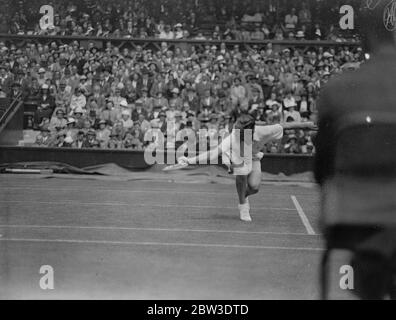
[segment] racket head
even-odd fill
[[[188,165],[187,163],[178,163],[180,164],[171,165],[164,168],[163,171],[167,172],[180,170],[185,168],[189,166]]]

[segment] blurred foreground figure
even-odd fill
[[[317,154],[316,161],[315,176],[322,189],[322,210],[321,223],[326,240],[327,248],[323,261],[328,260],[327,254],[333,249],[347,249],[352,251],[353,255],[351,263],[354,273],[354,287],[351,292],[361,299],[396,299],[396,137],[396,52],[393,32],[386,31],[383,12],[388,1],[383,1],[374,9],[365,9],[362,23],[365,51],[370,54],[370,60],[363,64],[358,71],[344,74],[331,80],[322,91],[319,103],[319,131],[316,141]],[[322,285],[327,291],[326,277],[322,277]],[[326,263],[322,261],[322,270],[326,270]]]

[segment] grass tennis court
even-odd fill
[[[314,187],[264,184],[259,195],[251,198],[253,224],[240,222],[234,185],[178,183],[162,181],[110,181],[62,178],[41,179],[37,176],[1,175],[0,184],[0,266],[1,298],[39,298],[56,299],[61,298],[94,299],[110,298],[119,299],[317,299],[319,295],[318,278],[318,266],[323,244],[318,226],[319,206],[318,190]],[[45,290],[39,288],[39,270],[42,265],[50,265],[54,268],[55,290]],[[334,288],[333,296],[340,298],[346,294]],[[332,274],[335,285],[339,276],[336,269]],[[332,265],[339,265],[342,257],[336,257]]]

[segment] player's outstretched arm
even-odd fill
[[[178,159],[178,163],[181,164],[185,164],[192,165],[196,164],[205,163],[209,164],[212,163],[219,158],[220,155],[230,149],[230,146],[231,136],[226,137],[221,144],[215,148],[210,150],[211,151],[204,152],[195,157],[182,157]]]
[[[178,163],[181,164],[186,164],[191,165],[203,163],[210,163],[216,159],[218,159],[218,158],[221,153],[221,151],[220,146],[217,147],[209,151],[202,153],[195,157],[182,157],[178,159]]]

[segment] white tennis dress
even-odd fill
[[[278,124],[274,125],[262,126],[256,126],[253,137],[253,143],[251,144],[244,143],[243,155],[241,152],[241,144],[238,133],[234,130],[228,137],[223,140],[219,147],[221,152],[223,163],[232,165],[234,175],[249,175],[254,170],[261,170],[261,165],[260,161],[263,156],[262,151],[268,143],[282,139],[284,130],[282,126]]]

